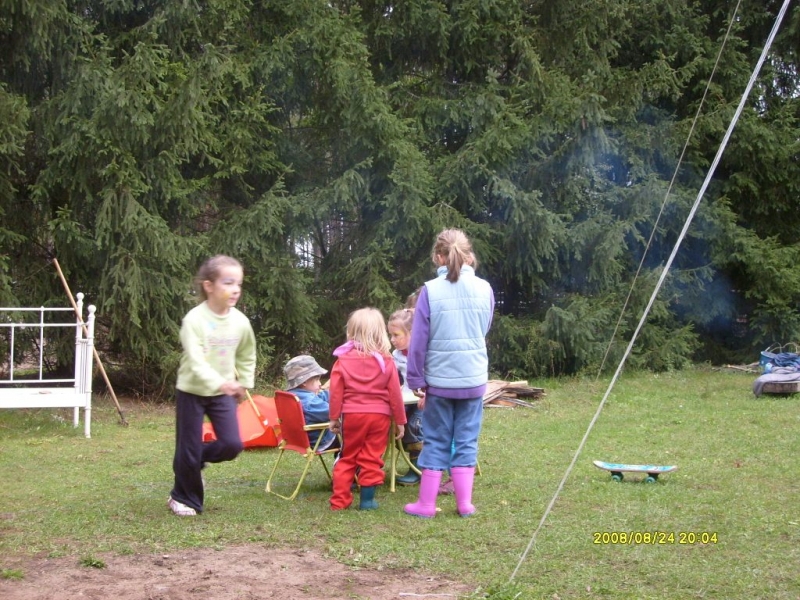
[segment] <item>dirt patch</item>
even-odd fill
[[[211,600],[252,600],[268,598],[295,600],[367,599],[374,600],[425,597],[435,599],[457,598],[474,591],[464,584],[410,570],[386,570],[349,567],[312,551],[269,549],[259,546],[238,546],[220,550],[196,549],[161,555],[96,556],[107,564],[104,569],[82,566],[76,558],[3,560],[3,568],[23,571],[25,578],[0,580],[0,598],[7,600],[60,600],[78,598],[93,600],[179,600],[201,598]]]

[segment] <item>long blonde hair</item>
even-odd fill
[[[360,344],[362,352],[366,354],[377,352],[388,355],[391,347],[382,313],[374,308],[364,308],[354,311],[348,318],[346,330],[347,338]]]
[[[458,281],[460,274],[461,267],[464,265],[472,265],[475,261],[475,256],[472,250],[471,243],[465,234],[459,229],[445,229],[437,237],[433,247],[431,258],[435,265],[439,265],[437,258],[440,256],[445,258],[444,265],[448,270],[446,278],[450,282],[454,283]]]

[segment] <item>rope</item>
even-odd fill
[[[736,111],[703,183],[670,256],[664,268],[642,316],[610,383],[558,487],[511,576],[509,581],[513,580],[535,542],[537,536],[553,507],[584,446],[587,439],[604,406],[642,328],[685,236],[724,151],[735,126],[744,108],[747,99],[761,69],[791,0],[785,0],[745,90]]]
[[[733,12],[722,43],[720,47],[711,73],[708,79],[699,105],[696,112],[667,190],[655,221],[627,295],[597,373],[595,381],[599,380],[601,374],[629,303],[637,281],[643,267],[644,262],[650,248],[671,192],[678,175],[680,168],[701,113],[724,49],[732,28],[741,3],[739,0]]]

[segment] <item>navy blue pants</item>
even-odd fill
[[[419,409],[417,404],[407,404],[405,407],[407,421],[404,434],[402,441],[404,447],[414,444],[419,444],[423,442],[424,438],[422,424],[422,410]]]
[[[203,511],[204,493],[201,471],[205,463],[215,463],[233,460],[243,451],[243,444],[240,437],[237,414],[237,403],[234,397],[224,395],[209,397],[200,396],[177,390],[176,399],[176,443],[173,463],[174,481],[171,497],[199,512]],[[209,415],[217,440],[206,443],[202,441],[202,428],[205,415]]]

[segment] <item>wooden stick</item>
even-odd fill
[[[268,420],[263,418],[248,389],[245,387],[245,394],[251,406],[262,425],[267,426],[268,424]],[[234,372],[237,379],[240,377],[238,371],[234,366]]]
[[[259,420],[263,426],[268,426],[268,420],[263,417],[253,399],[249,391],[245,387],[245,393],[248,400],[251,406]]]
[[[127,422],[106,372],[96,349],[92,344],[93,353],[95,360],[115,404],[123,426],[129,426]],[[53,262],[56,268],[58,275],[67,294],[83,330],[84,335],[88,337],[88,330],[84,322],[68,284],[64,276],[57,259],[53,257]]]

